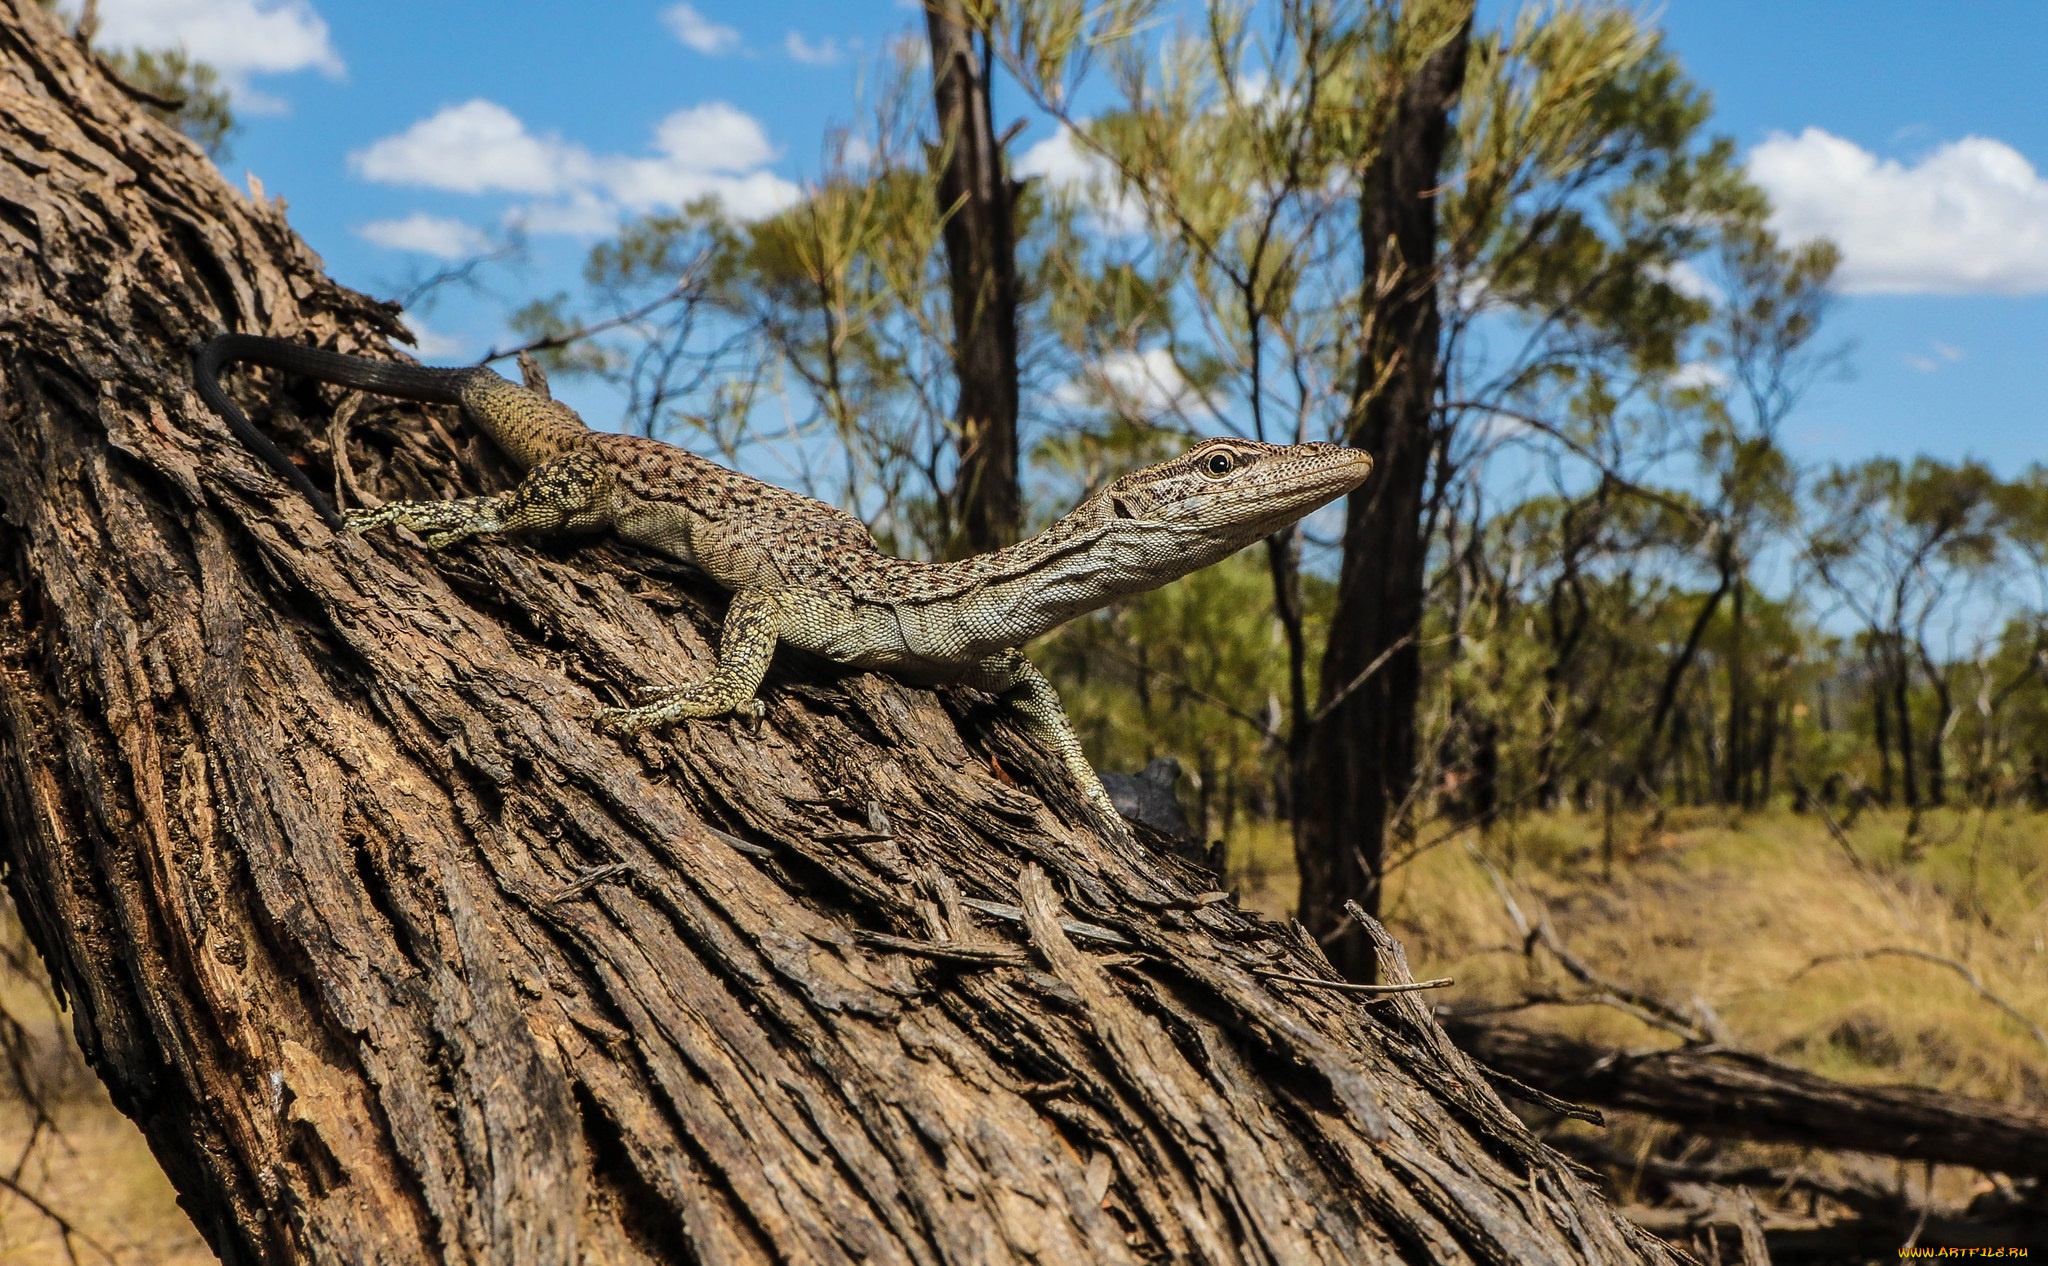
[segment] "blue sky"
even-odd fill
[[[498,319],[523,299],[572,286],[592,234],[627,213],[716,190],[737,207],[772,207],[820,168],[827,128],[856,120],[863,80],[886,41],[917,31],[922,16],[902,0],[551,6],[445,0],[101,0],[103,44],[183,45],[229,74],[243,125],[225,169],[237,181],[248,171],[290,203],[290,219],[343,282],[389,297],[516,218],[529,225],[530,259],[521,268],[488,272],[484,294],[446,297],[422,318],[426,359],[469,360],[506,339]],[[1828,337],[1850,345],[1850,378],[1817,386],[1790,424],[1787,439],[1807,458],[1844,461],[1873,453],[1984,457],[2007,474],[2048,456],[2048,185],[2048,124],[2039,51],[2048,45],[2048,6],[2029,3],[1676,0],[1656,12],[1672,49],[1716,103],[1715,130],[1735,139],[1780,207],[1784,232],[1834,236],[1847,256]],[[1049,135],[1038,126],[1017,141],[1020,156]],[[563,392],[601,422],[606,405]]]

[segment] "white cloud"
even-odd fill
[[[534,138],[508,109],[488,100],[476,99],[445,108],[397,135],[384,138],[349,156],[350,167],[360,176],[376,182],[432,188],[470,194],[495,191],[543,194],[559,192],[587,177],[590,159],[581,149],[552,138]]]
[[[656,124],[651,156],[600,155],[554,136],[535,137],[515,115],[495,103],[479,99],[444,109],[397,135],[381,139],[349,158],[356,173],[374,181],[475,194],[493,192],[541,195],[547,199],[514,210],[506,217],[531,232],[589,235],[609,232],[622,212],[647,212],[715,195],[735,217],[750,219],[772,214],[796,200],[799,188],[765,168],[778,154],[758,120],[718,101],[674,112]]]
[[[681,43],[702,54],[716,56],[732,51],[738,47],[741,37],[735,28],[712,22],[687,3],[677,3],[662,13],[661,19]]]
[[[1832,238],[1844,252],[1837,283],[1849,293],[2033,293],[2048,290],[2048,185],[2025,157],[2004,142],[1976,135],[1942,145],[1913,165],[1878,157],[1848,141],[1811,126],[1795,137],[1776,133],[1750,153],[1749,174],[1772,197],[1772,227],[1784,239]]]
[[[417,252],[452,259],[477,254],[489,248],[490,240],[484,231],[464,221],[416,212],[402,219],[373,221],[362,225],[356,230],[360,236],[380,247]]]
[[[340,77],[346,68],[330,42],[328,26],[308,0],[100,0],[96,43],[111,48],[182,48],[195,59],[214,67],[242,107],[262,109],[276,105],[249,89],[249,76],[316,69],[331,77]]]
[[[1673,389],[1713,389],[1725,386],[1730,382],[1730,376],[1726,368],[1703,361],[1691,361],[1680,365],[1665,378],[1666,385]]]
[[[1689,261],[1679,259],[1653,271],[1653,275],[1681,294],[1693,299],[1719,304],[1725,297],[1724,290]]]
[[[1080,196],[1090,208],[1102,229],[1117,233],[1137,233],[1145,227],[1147,221],[1143,204],[1121,185],[1113,164],[1085,147],[1064,123],[1053,135],[1032,145],[1017,159],[1013,169],[1017,177],[1040,177],[1050,188]]]
[[[777,155],[759,121],[727,104],[716,102],[671,113],[657,125],[653,142],[658,155],[651,158],[607,158],[599,161],[599,182],[615,201],[636,212],[681,205],[708,195],[718,196],[730,213],[743,219],[759,218],[788,206],[799,194],[797,186],[762,168]]]
[[[785,50],[791,58],[803,64],[818,66],[833,64],[839,60],[841,53],[836,40],[828,37],[815,44],[808,41],[798,32],[790,31],[785,39]]]
[[[618,225],[621,207],[589,189],[578,189],[559,201],[522,205],[507,212],[504,218],[507,226],[523,233],[595,237],[611,233]]]
[[[1109,404],[1124,412],[1142,416],[1189,410],[1199,401],[1167,348],[1153,348],[1140,351],[1121,351],[1107,355],[1084,371],[1083,375],[1060,385],[1051,392],[1055,402],[1071,409]]]
[[[673,164],[693,171],[743,172],[770,162],[778,155],[761,124],[751,116],[721,101],[672,112],[655,127],[655,147]]]
[[[1932,373],[1949,364],[1966,358],[1965,352],[1951,344],[1937,340],[1930,343],[1927,354],[1907,354],[1902,357],[1904,363],[1919,372]]]

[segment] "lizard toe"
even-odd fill
[[[601,732],[616,737],[627,737],[650,728],[658,722],[658,718],[649,714],[645,708],[604,708],[595,715],[596,728]]]

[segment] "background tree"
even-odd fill
[[[954,418],[959,456],[952,505],[960,539],[955,555],[985,552],[1015,541],[1023,520],[1018,431],[1019,389],[1016,183],[1010,177],[993,116],[993,56],[985,22],[970,21],[966,0],[935,0],[926,6],[932,88],[940,148],[937,192],[948,262],[953,329],[952,345],[957,387]]]

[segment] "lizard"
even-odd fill
[[[359,533],[395,524],[419,533],[430,551],[486,534],[602,531],[691,564],[731,594],[710,674],[689,685],[643,690],[635,706],[603,708],[595,717],[598,729],[622,737],[687,719],[735,714],[758,722],[765,710],[757,694],[778,643],[790,645],[854,668],[880,670],[914,684],[962,683],[1010,700],[1029,735],[1058,757],[1108,823],[1122,824],[1051,684],[1024,656],[1020,646],[1075,618],[1218,562],[1362,485],[1374,461],[1365,451],[1325,442],[1278,445],[1231,437],[1200,441],[1179,457],[1122,475],[1026,541],[951,562],[918,562],[886,554],[855,515],[653,439],[594,430],[567,406],[483,367],[439,368],[340,353],[264,336],[226,333],[203,344],[193,360],[198,393],[250,450],[306,497],[332,529]],[[357,390],[417,402],[455,405],[526,474],[506,492],[447,501],[402,501],[338,514],[310,479],[227,397],[218,377],[227,363],[251,363]]]

